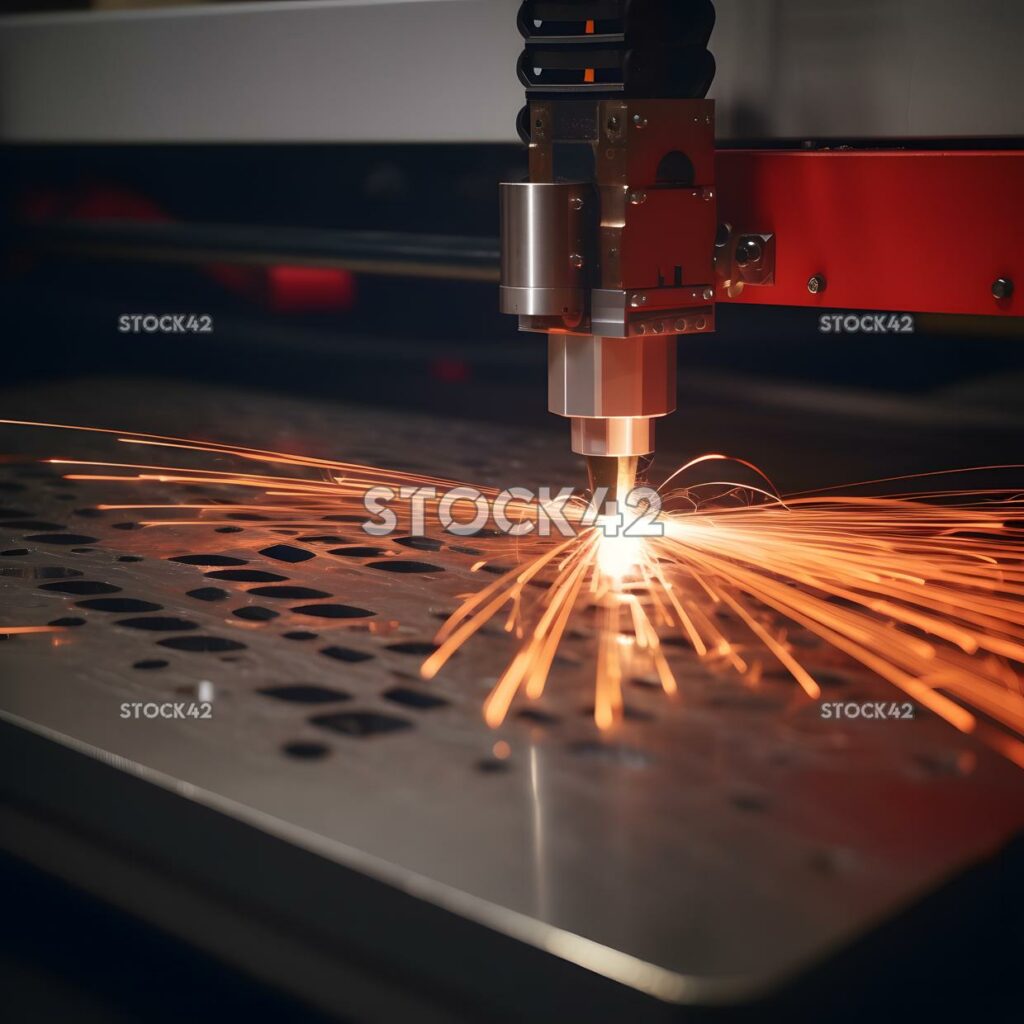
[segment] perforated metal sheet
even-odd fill
[[[355,524],[326,517],[316,528],[286,531],[244,512],[229,525],[140,529],[127,512],[95,512],[98,502],[148,500],[121,485],[63,482],[56,468],[12,460],[0,468],[0,625],[65,622],[60,635],[0,638],[0,715],[129,766],[144,766],[181,794],[260,824],[261,828],[602,974],[672,1002],[734,997],[796,974],[1005,842],[1022,821],[1024,778],[1012,767],[919,708],[913,721],[856,724],[828,722],[790,680],[770,676],[754,689],[705,669],[681,646],[669,648],[682,687],[672,703],[643,677],[629,683],[626,721],[609,735],[599,735],[591,720],[592,650],[585,625],[568,639],[541,703],[517,708],[497,733],[484,726],[480,704],[512,651],[510,638],[492,629],[456,657],[436,681],[424,684],[416,673],[439,622],[463,593],[487,581],[469,567],[482,558],[508,565],[507,539],[366,542]],[[142,382],[12,398],[9,414],[199,436],[501,484],[575,482],[578,469],[554,436],[196,388],[159,393]],[[794,637],[832,699],[892,697],[891,692],[807,637]],[[110,442],[71,434],[3,429],[4,453],[125,458]],[[214,689],[209,720],[124,720],[122,703],[200,699]],[[511,747],[505,761],[491,753],[498,739]],[[194,486],[178,500],[203,499]]]

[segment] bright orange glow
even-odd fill
[[[635,538],[619,533],[614,535],[606,532],[605,525],[599,520],[597,525],[598,535],[596,554],[597,568],[600,574],[606,577],[616,585],[621,585],[626,578],[638,574],[645,554],[642,538]]]

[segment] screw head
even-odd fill
[[[573,268],[580,269],[584,266],[584,259],[580,254],[574,253],[570,255],[570,263]]]
[[[629,193],[629,202],[633,205],[641,205],[646,201],[647,197],[646,193],[640,190]]]
[[[736,247],[736,261],[739,266],[747,266],[757,262],[763,257],[763,245],[760,239],[751,236],[740,239]]]
[[[702,296],[705,301],[711,301],[714,297],[714,288],[708,287],[703,290]]]
[[[584,202],[582,198],[578,196],[574,196],[570,201],[570,205],[571,209],[578,211],[582,209],[584,205]]]
[[[647,118],[638,113],[633,115],[632,120],[633,125],[638,129],[642,129],[646,127],[648,123]]]
[[[636,293],[630,296],[630,303],[631,307],[636,308],[647,303],[647,296],[641,293]]]
[[[1011,297],[1014,291],[1014,284],[1011,279],[1004,277],[1000,277],[993,282],[992,289],[992,296],[998,300],[1007,299]]]
[[[817,274],[808,279],[807,288],[810,294],[818,294],[824,291],[827,285],[825,277],[821,274]]]

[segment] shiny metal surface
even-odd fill
[[[594,333],[602,336],[615,337],[671,333],[676,335],[714,330],[714,290],[709,286],[702,287],[642,289],[594,289],[591,293],[591,326]]]
[[[548,343],[548,410],[562,416],[576,418],[640,418],[647,419],[666,415],[676,408],[676,382],[677,344],[675,336],[616,338],[551,334]],[[651,449],[624,451],[590,451],[589,454],[644,454]]]
[[[503,312],[526,316],[562,316],[577,323],[585,307],[584,289],[587,277],[587,261],[592,258],[588,241],[587,221],[593,214],[594,198],[587,184],[521,182],[500,184],[501,224],[501,272],[500,307]]]
[[[634,457],[649,454],[655,450],[655,419],[642,417],[616,417],[592,418],[572,417],[571,422],[571,443],[572,451],[589,457],[604,458]]]
[[[239,519],[228,534],[213,526],[131,529],[138,512],[80,513],[104,502],[169,500],[167,489],[63,481],[57,467],[11,461],[0,467],[0,625],[83,619],[57,636],[23,636],[0,641],[0,717],[187,801],[315,854],[318,863],[353,870],[506,937],[547,961],[584,967],[563,977],[565,999],[597,977],[641,998],[627,1019],[647,1019],[657,1005],[741,1000],[804,971],[998,848],[1022,825],[1024,782],[1018,770],[922,710],[913,721],[879,724],[826,721],[794,683],[768,674],[754,687],[702,665],[681,645],[668,648],[682,693],[670,702],[644,677],[628,683],[626,720],[612,733],[599,735],[592,723],[593,637],[584,625],[567,640],[541,703],[522,707],[495,733],[482,720],[480,704],[514,647],[500,630],[467,647],[434,683],[421,683],[416,669],[439,621],[461,595],[491,579],[471,569],[481,558],[507,565],[515,554],[500,537],[438,542],[429,552],[389,541],[381,558],[332,556],[318,536],[357,537],[352,523],[324,522],[295,534],[267,519]],[[234,441],[494,483],[573,481],[572,461],[550,435],[223,390],[90,383],[4,397],[6,411]],[[282,584],[315,588],[373,611],[375,627],[303,614],[300,602],[262,597],[252,583],[210,579],[215,568],[170,561],[200,551],[244,560],[246,569],[288,577]],[[196,628],[167,632],[133,628],[122,614],[81,606],[88,598],[41,587],[62,580],[97,580]],[[891,691],[806,635],[790,634],[833,698],[885,699]],[[18,433],[3,429],[5,453],[125,459],[125,446],[66,434]],[[122,702],[183,699],[212,683],[214,712],[208,721],[125,721],[118,716]],[[326,711],[371,713],[404,723],[391,731],[343,732],[316,723]],[[274,698],[267,689],[301,684],[343,691],[345,698],[317,706]],[[229,652],[168,649],[159,640],[198,633],[244,645]],[[372,562],[411,558],[426,565],[410,575],[382,572]],[[197,485],[173,491],[173,501],[237,495]],[[267,551],[282,543],[310,555],[304,561],[286,562]],[[200,601],[188,593],[212,584],[227,593],[222,601]],[[275,618],[245,620],[234,612],[259,606],[278,613]],[[289,755],[294,743],[324,748],[316,759]],[[291,911],[314,918],[315,892]],[[327,648],[346,648],[364,659],[338,660]],[[486,454],[511,451],[521,452],[519,464]],[[244,896],[257,909],[264,895],[256,888]],[[509,745],[504,761],[492,752],[499,739]],[[285,637],[298,630],[317,634],[304,641]]]

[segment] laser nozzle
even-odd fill
[[[636,485],[639,460],[638,456],[586,456],[586,462],[591,495],[596,495],[600,487],[608,490],[603,504],[615,502],[621,510],[626,497]],[[604,513],[606,508],[598,508],[599,513]]]

